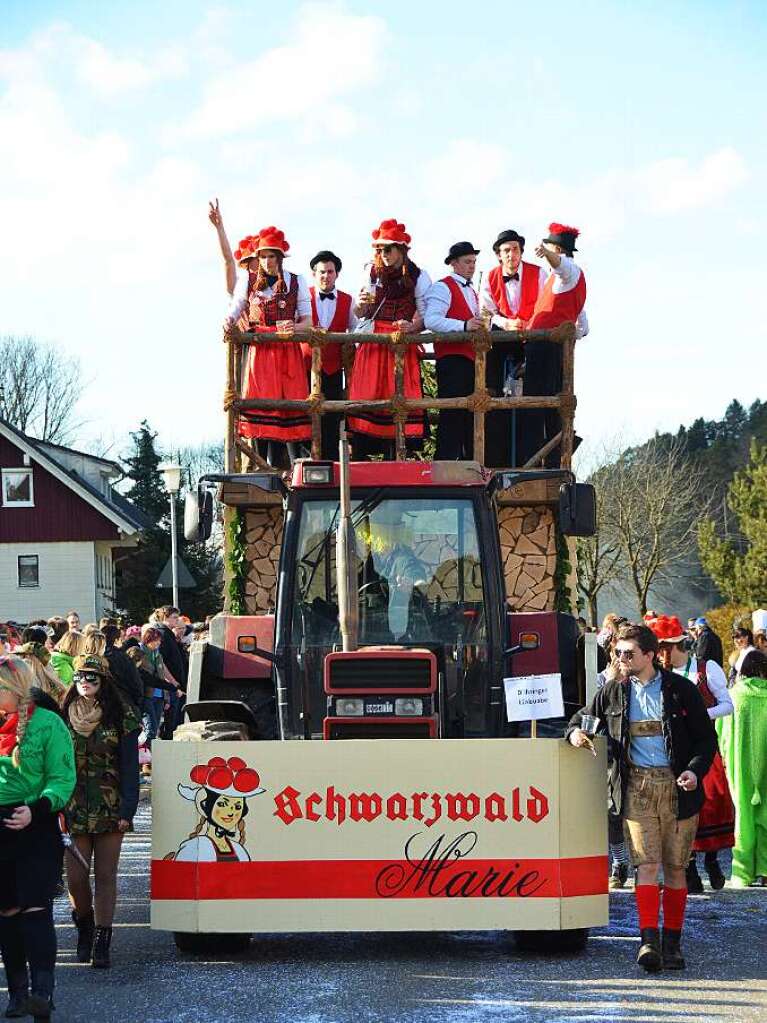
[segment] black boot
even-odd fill
[[[682,954],[680,946],[681,930],[672,930],[664,928],[662,938],[662,949],[663,967],[670,969],[675,969],[680,970],[685,968],[686,964]]]
[[[686,877],[688,894],[699,894],[704,891],[703,884],[698,872],[694,856],[686,868]]]
[[[45,1020],[50,1019],[51,1013],[53,1007],[52,1000],[54,981],[54,975],[52,971],[38,971],[32,968],[31,992],[26,1002],[24,1014],[33,1016],[37,1020]]]
[[[5,1018],[20,1018],[26,1015],[25,1008],[28,995],[28,972],[20,918],[17,914],[13,916],[0,917],[0,947],[6,978],[9,1000],[5,1013]]]
[[[93,947],[92,966],[96,968],[109,968],[111,965],[110,952],[110,948],[112,936],[112,927],[96,927],[95,934],[95,939]]]
[[[707,853],[704,858],[704,864],[712,890],[720,890],[724,887],[726,880],[717,859],[717,854],[715,853]]]
[[[77,948],[76,955],[78,963],[89,963],[91,960],[93,948],[95,929],[94,916],[92,910],[80,918],[73,909],[72,914],[72,919],[77,931]]]
[[[640,930],[641,942],[636,962],[648,972],[658,972],[662,967],[662,958],[659,928],[644,928]]]

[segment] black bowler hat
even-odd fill
[[[467,241],[462,241],[451,245],[448,255],[444,261],[447,265],[456,259],[471,254],[478,255],[480,250],[475,249],[471,243]]]
[[[496,254],[497,255],[502,244],[515,241],[518,242],[521,251],[524,251],[525,242],[525,238],[512,229],[508,229],[501,232],[493,244],[493,249]]]
[[[313,272],[317,263],[331,261],[335,266],[337,274],[341,272],[342,266],[342,260],[330,250],[321,250],[314,256],[310,262],[310,268]]]

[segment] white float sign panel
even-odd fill
[[[296,742],[177,742],[158,740],[153,743],[152,926],[182,932],[241,932],[562,929],[606,924],[608,916],[604,753],[596,759],[560,740],[493,739],[300,741]]]
[[[508,722],[556,718],[564,715],[564,708],[562,692],[561,673],[553,673],[504,679],[507,716]]]

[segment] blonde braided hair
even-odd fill
[[[28,722],[30,705],[32,701],[30,691],[34,681],[34,677],[30,668],[23,658],[12,655],[0,656],[0,688],[9,692],[16,696],[18,700],[18,720],[16,732],[17,744],[12,753],[12,763],[18,768],[20,764],[20,752]]]

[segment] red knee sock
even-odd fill
[[[641,885],[637,884],[635,888],[635,894],[638,912],[640,930],[648,928],[658,928],[660,907],[660,890],[658,884],[648,885]]]
[[[677,889],[666,886],[664,889],[663,902],[664,928],[671,930],[682,930],[688,892],[686,887]]]

